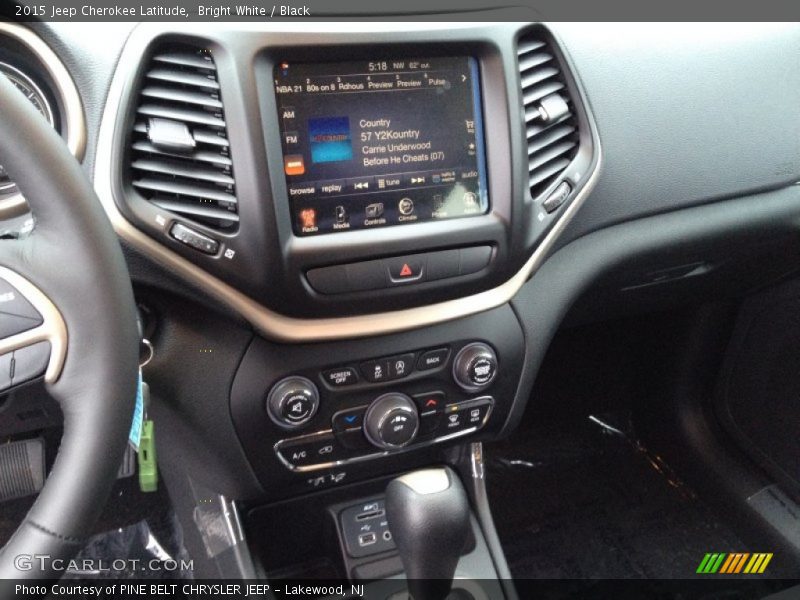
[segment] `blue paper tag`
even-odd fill
[[[144,411],[143,384],[141,369],[138,376],[136,399],[132,423],[129,435],[129,442],[138,453],[141,439]]]

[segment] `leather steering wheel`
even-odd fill
[[[36,502],[0,554],[0,577],[21,579],[59,577],[51,567],[52,561],[34,563],[29,571],[18,557],[41,555],[67,560],[79,551],[105,503],[121,462],[133,416],[137,378],[138,338],[132,286],[119,243],[85,173],[55,131],[5,77],[0,77],[0,161],[27,200],[36,221],[32,233],[19,239],[0,239],[0,283],[14,286],[9,299],[19,293],[43,316],[34,328],[0,337],[0,358],[12,352],[21,357],[35,345],[49,354],[44,380],[48,393],[59,402],[64,418],[63,435],[55,463]],[[0,320],[11,319],[0,304]]]

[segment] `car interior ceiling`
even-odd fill
[[[786,24],[706,25],[536,23],[509,21],[499,9],[482,22],[434,24],[355,22],[328,31],[305,24],[202,22],[82,23],[0,21],[0,329],[0,577],[88,579],[339,581],[366,585],[376,597],[426,600],[534,597],[522,582],[537,579],[546,598],[613,597],[602,580],[638,580],[638,597],[663,597],[663,580],[709,579],[708,554],[769,556],[762,572],[713,580],[734,598],[763,597],[783,589],[800,569],[800,357],[800,151],[800,62],[800,27]],[[12,558],[25,550],[90,561],[142,559],[149,567],[63,572],[51,564],[23,571]],[[769,103],[754,121],[741,116]]]

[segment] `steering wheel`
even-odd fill
[[[0,363],[16,355],[17,370],[33,354],[41,361],[48,393],[59,402],[64,420],[62,440],[51,471],[34,505],[0,553],[0,577],[20,579],[58,577],[52,568],[52,559],[70,559],[79,551],[105,503],[121,462],[131,425],[137,386],[138,334],[131,282],[119,243],[86,175],[55,131],[5,77],[0,77],[0,160],[27,200],[35,219],[35,230],[21,239],[0,239],[0,311]],[[22,304],[30,317],[27,330],[15,317]],[[47,563],[35,560],[26,571],[25,556],[49,555]]]

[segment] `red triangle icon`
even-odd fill
[[[407,277],[412,275],[413,274],[412,270],[407,263],[405,264],[404,264],[400,272],[400,276],[403,277]]]

